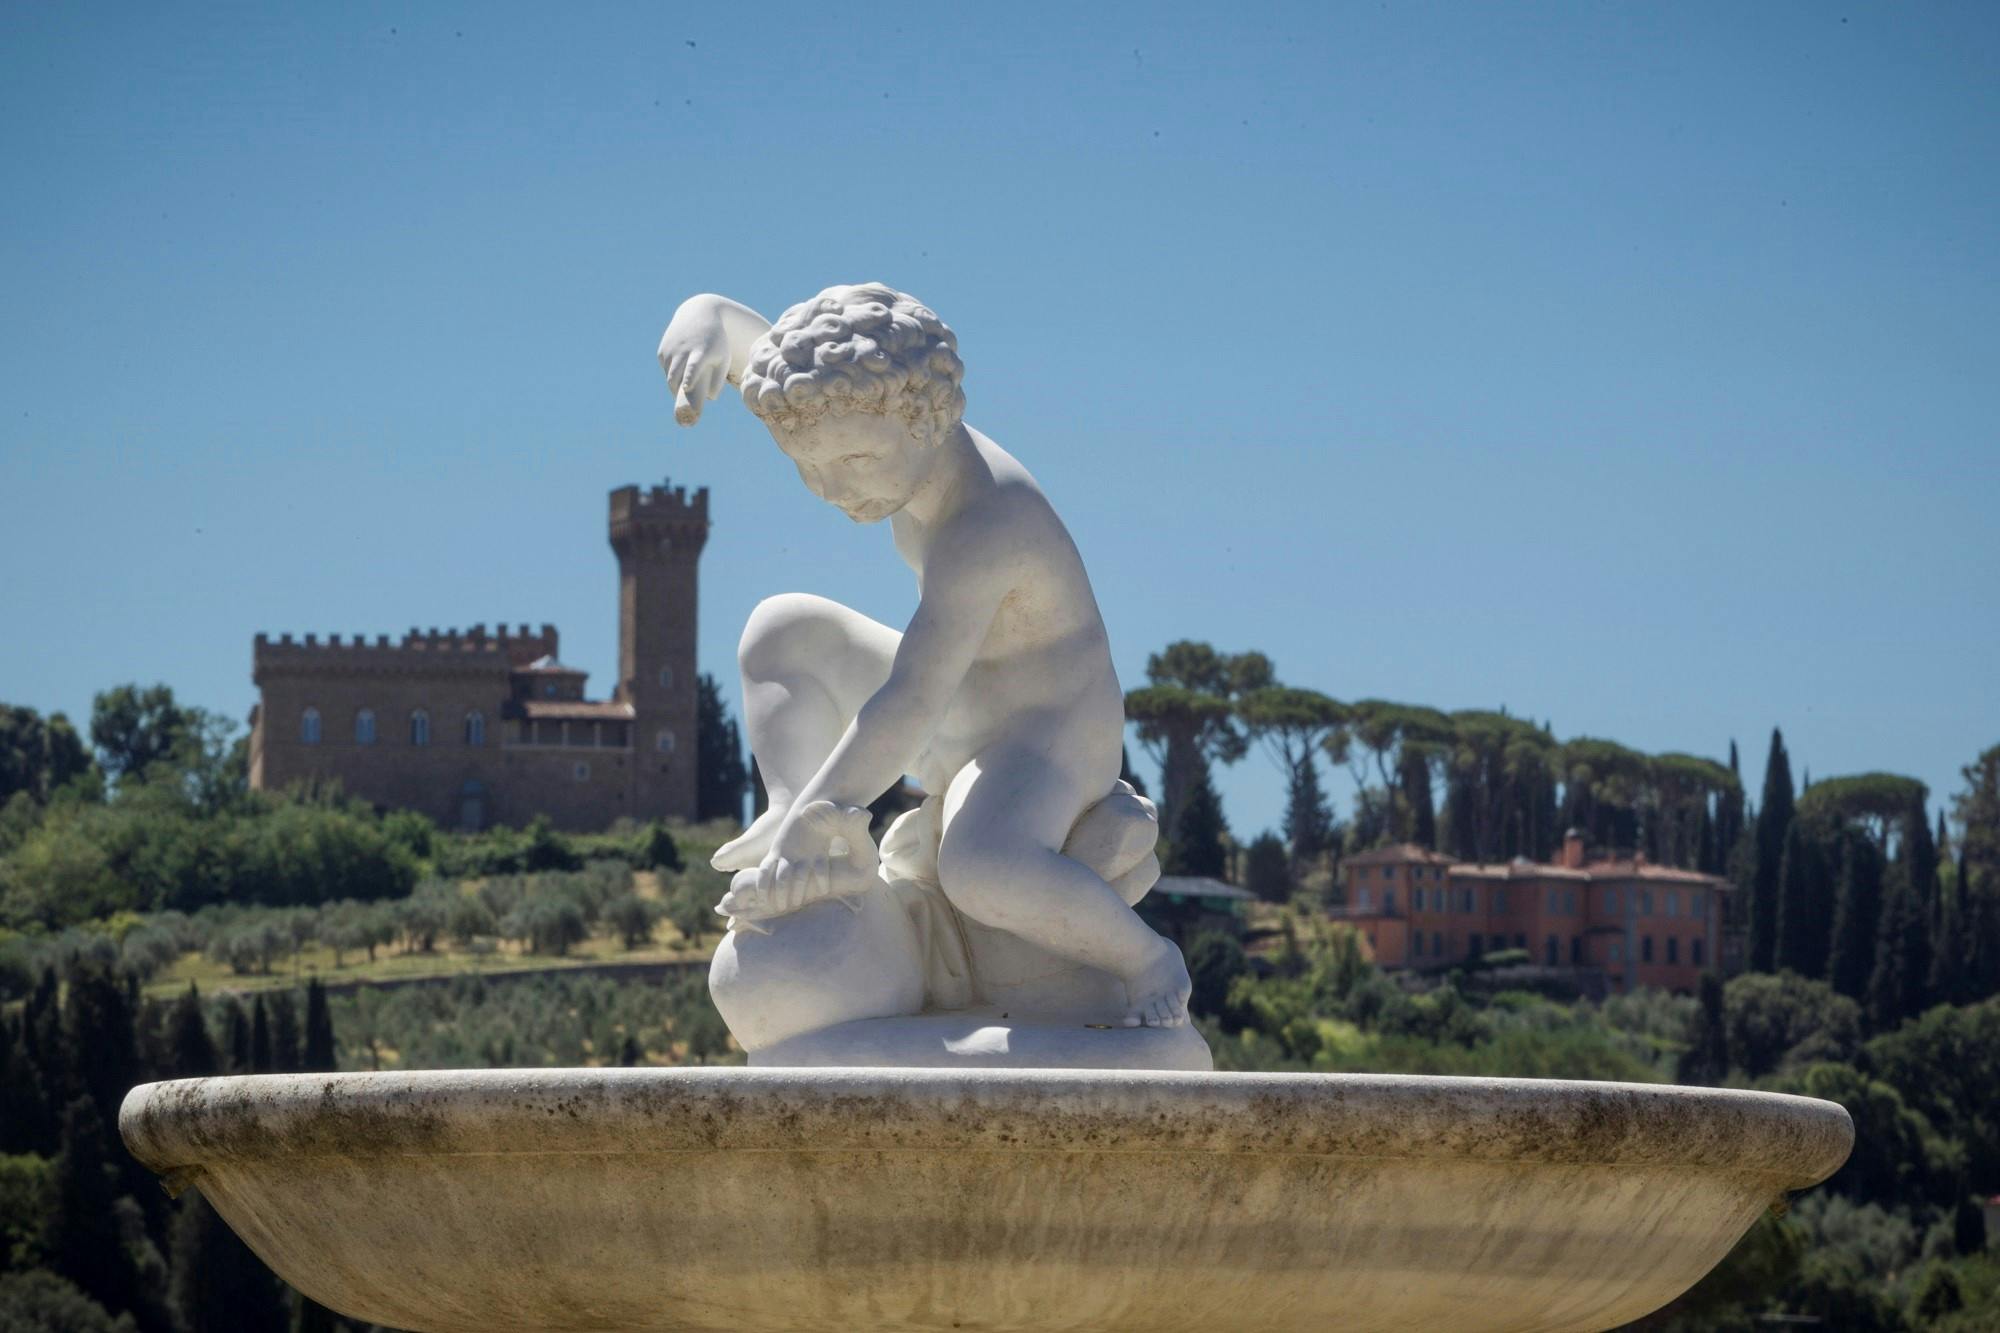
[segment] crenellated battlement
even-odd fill
[[[544,656],[560,657],[557,627],[544,623],[537,632],[525,623],[514,629],[502,624],[490,633],[483,623],[466,630],[412,627],[399,641],[388,636],[344,635],[336,632],[323,637],[309,632],[296,641],[292,633],[255,635],[252,667],[257,673],[269,668],[317,668],[404,670],[443,666],[507,670],[522,667]]]
[[[643,533],[655,540],[643,544],[656,551],[670,550],[688,555],[698,554],[705,542],[709,526],[708,509],[709,489],[701,486],[690,495],[686,487],[674,487],[668,482],[654,487],[625,486],[612,491],[609,497],[609,536],[612,546],[623,554],[634,546],[633,538]]]

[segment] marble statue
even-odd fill
[[[952,1055],[1047,1058],[1010,1045],[1029,1024],[1073,1034],[1124,1028],[1185,1030],[1167,1066],[1187,1067],[1189,977],[1178,948],[1145,925],[1132,907],[1159,877],[1155,808],[1119,779],[1124,713],[1105,629],[1076,545],[1031,474],[999,445],[966,423],[956,335],[918,300],[883,285],[834,286],[771,321],[719,295],[695,295],[677,309],[657,350],[684,427],[733,382],[812,492],[862,524],[889,520],[897,552],[917,576],[919,603],[901,632],[828,599],[796,593],[769,598],[753,610],[738,648],[747,733],[770,797],[769,808],[712,860],[733,879],[718,909],[731,920],[710,972],[714,1002],[754,1062],[821,1063],[810,1035],[843,1030],[870,1060],[898,1064],[897,1037],[885,1045],[854,1025],[935,1013],[992,1019],[944,1039]],[[927,796],[872,843],[868,805],[908,774]],[[1116,1043],[1084,1037],[1062,1041],[1053,1063],[1150,1064],[1161,1057],[1116,1053]],[[937,1034],[896,1028],[920,1048]]]

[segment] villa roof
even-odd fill
[[[1566,880],[1585,883],[1592,877],[1587,869],[1574,869],[1552,864],[1531,862],[1521,858],[1505,863],[1453,863],[1448,873],[1454,878]]]
[[[1155,884],[1154,891],[1179,896],[1247,901],[1254,900],[1254,895],[1245,889],[1210,877],[1194,876],[1162,876]]]
[[[1407,842],[1361,852],[1341,858],[1344,865],[1365,865],[1410,863],[1451,865],[1453,858]]]

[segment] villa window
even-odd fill
[[[1641,938],[1641,961],[1650,964],[1653,960],[1653,937],[1648,935]]]
[[[1638,911],[1640,915],[1650,916],[1653,912],[1653,898],[1650,891],[1641,891],[1638,900]]]
[[[1422,957],[1424,953],[1424,934],[1420,931],[1412,931],[1413,956]]]
[[[414,746],[427,746],[430,741],[430,724],[427,712],[420,709],[412,712],[409,721],[410,744]]]
[[[1671,964],[1678,964],[1678,938],[1670,936],[1666,941],[1666,963]]]
[[[1476,913],[1476,891],[1468,887],[1463,893],[1462,910],[1467,913]]]
[[[1366,887],[1360,887],[1357,892],[1358,908],[1364,912],[1371,910],[1372,902],[1370,889]]]
[[[1424,891],[1420,886],[1412,889],[1412,910],[1418,912],[1423,911],[1425,902]]]
[[[661,729],[656,736],[656,751],[665,754],[670,754],[674,752],[676,744],[675,733],[670,729]]]
[[[1507,890],[1503,887],[1497,887],[1491,891],[1491,911],[1496,914],[1504,914],[1507,910]]]
[[[1545,946],[1545,952],[1546,964],[1551,967],[1557,966],[1560,961],[1560,946],[1557,937],[1550,934],[1546,939]]]
[[[1433,955],[1440,958],[1444,956],[1444,947],[1441,932],[1432,932],[1432,949]]]
[[[321,741],[321,715],[315,707],[307,707],[301,716],[300,737],[301,743],[308,745],[318,745]]]
[[[1695,889],[1690,892],[1690,915],[1698,918],[1706,914],[1706,890]]]
[[[1668,891],[1665,896],[1665,915],[1670,918],[1677,918],[1680,914],[1680,898],[1677,891]]]
[[[1557,914],[1560,910],[1561,895],[1559,889],[1549,888],[1547,895],[1547,909],[1550,914]]]
[[[467,712],[464,721],[464,743],[468,746],[483,746],[485,742],[485,721],[482,713],[477,711]]]
[[[1572,936],[1570,942],[1570,962],[1574,965],[1581,965],[1583,961],[1583,940],[1581,936]]]
[[[1608,961],[1613,964],[1618,964],[1624,962],[1624,940],[1619,937],[1615,937],[1610,940],[1608,950]]]
[[[1702,939],[1698,938],[1691,940],[1690,951],[1691,962],[1697,966],[1702,965],[1704,960],[1704,943]]]
[[[1605,890],[1605,910],[1607,914],[1614,917],[1618,915],[1621,908],[1619,892],[1616,888]]]
[[[1483,951],[1483,936],[1476,931],[1468,935],[1468,956],[1477,958]]]
[[[1396,892],[1393,886],[1384,890],[1383,899],[1383,909],[1386,914],[1393,914],[1396,909]]]
[[[1565,914],[1574,915],[1577,910],[1577,898],[1574,890],[1566,890],[1563,897]]]
[[[372,745],[376,739],[376,719],[372,710],[363,709],[356,714],[354,722],[354,740],[357,745]]]

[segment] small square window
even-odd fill
[[[588,761],[576,761],[573,765],[573,779],[579,782],[588,781],[591,775],[591,769]]]

